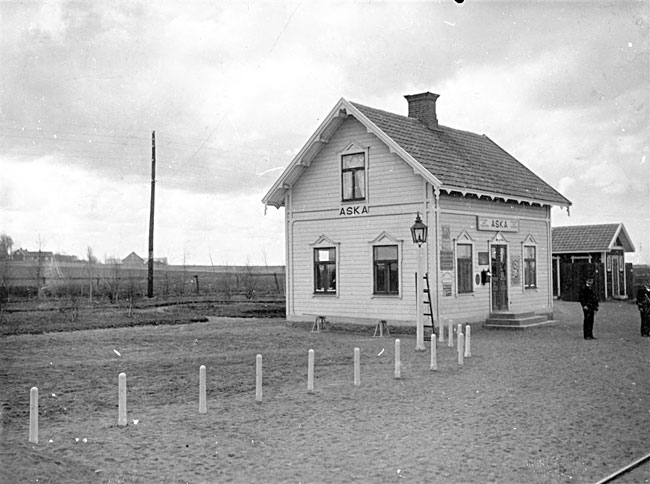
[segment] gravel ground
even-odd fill
[[[394,337],[374,338],[367,334],[326,331],[317,334],[277,319],[212,318],[206,323],[7,336],[0,338],[1,482],[78,483],[350,483],[594,483],[650,452],[650,338],[641,338],[637,308],[629,302],[603,302],[595,324],[596,341],[582,339],[581,311],[577,303],[556,302],[554,324],[527,330],[490,330],[472,326],[472,356],[460,367],[454,348],[438,343],[438,371],[430,371],[429,342],[426,352],[416,352],[414,335],[397,335],[401,343],[401,379],[394,378]],[[40,388],[39,444],[28,443],[29,388]],[[117,375],[127,373],[129,425],[117,427]],[[198,366],[208,367],[208,413],[198,414]],[[255,355],[264,355],[264,402],[255,402]],[[615,480],[616,484],[650,482],[649,462]],[[307,393],[307,351],[315,349],[315,392]],[[353,348],[361,351],[361,385],[353,385]]]

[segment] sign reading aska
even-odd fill
[[[508,219],[498,218],[482,217],[478,216],[477,219],[477,229],[487,231],[515,232],[519,232],[519,219]]]
[[[362,206],[356,205],[358,206],[353,206],[343,207],[340,209],[339,216],[355,216],[368,214],[368,207],[364,205]]]

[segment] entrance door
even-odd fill
[[[507,274],[507,245],[491,245],[491,271],[492,311],[508,310],[508,297]]]
[[[611,257],[611,267],[612,293],[612,297],[619,297],[621,293],[621,287],[619,275],[621,269],[620,264],[619,257],[615,255],[607,257]]]

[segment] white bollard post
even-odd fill
[[[400,340],[396,338],[395,343],[395,376],[394,374],[395,379],[400,379],[401,377],[401,361]]]
[[[449,319],[451,320],[448,320],[448,347],[454,347],[453,325],[453,320]]]
[[[430,369],[433,371],[437,370],[437,358],[436,339],[436,335],[432,333],[431,336],[431,356]]]
[[[466,324],[465,331],[465,352],[464,356],[467,358],[471,357],[471,328],[469,324]]]
[[[38,387],[32,387],[30,391],[30,415],[29,438],[29,443],[38,443]]]
[[[262,355],[258,354],[256,357],[256,402],[261,403],[263,399],[262,386]]]
[[[120,373],[118,377],[118,396],[119,400],[118,407],[118,426],[127,426],[127,398],[126,373]]]
[[[307,389],[309,393],[313,393],[314,389],[314,350],[310,349],[308,353],[308,382]]]
[[[356,386],[360,386],[360,350],[358,347],[354,349],[354,385]]]
[[[458,364],[463,366],[464,362],[464,336],[461,331],[461,333],[457,335],[458,339]]]
[[[199,413],[207,413],[207,409],[206,386],[206,367],[203,365],[200,366],[199,385]]]
[[[443,319],[441,317],[439,324],[439,336],[438,341],[442,343],[445,341],[444,332],[445,334],[445,324]]]

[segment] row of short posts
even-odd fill
[[[468,323],[465,327],[465,335],[462,331],[462,324],[457,325],[457,343],[458,365],[464,365],[464,358],[471,357],[471,328]],[[38,387],[32,387],[30,391],[30,410],[29,443],[38,443]],[[118,426],[127,426],[127,386],[125,373],[120,373],[118,377]],[[203,414],[207,412],[206,379],[206,367],[201,365],[199,371],[199,413]],[[261,403],[263,399],[262,355],[258,354],[256,358],[256,402]],[[310,349],[308,353],[308,373],[307,392],[314,393],[314,350]],[[401,341],[396,338],[395,343],[394,357],[395,361],[394,374],[395,379],[401,379]],[[360,350],[357,346],[354,350],[354,386],[360,386]],[[437,371],[437,347],[436,334],[431,334],[431,349],[430,370]],[[448,334],[449,347],[453,347],[453,327],[450,322]],[[444,327],[440,326],[440,341],[444,342]]]

